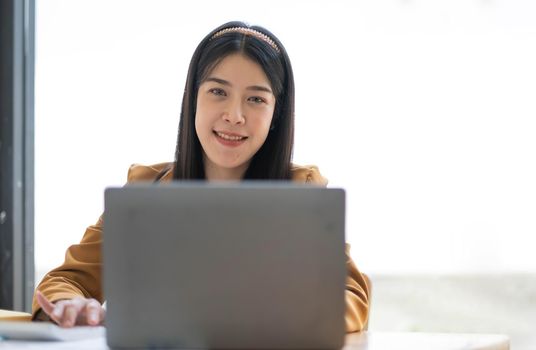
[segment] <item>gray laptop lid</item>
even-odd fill
[[[105,193],[104,238],[103,248],[105,296],[107,300],[106,324],[108,346],[120,348],[147,347],[265,349],[298,348],[319,349],[343,347],[345,330],[344,319],[345,305],[344,298],[346,267],[344,227],[345,197],[343,190],[286,184],[252,183],[210,185],[206,183],[172,183],[168,184],[139,184],[107,189]]]

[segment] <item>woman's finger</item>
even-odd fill
[[[85,307],[86,323],[90,325],[97,325],[100,323],[101,319],[100,318],[102,305],[96,300],[94,299],[89,299],[87,302]]]
[[[60,325],[63,327],[71,327],[75,325],[78,314],[78,310],[77,306],[71,303],[65,306],[65,311],[64,309],[62,321]]]
[[[59,318],[54,314],[54,311],[56,307],[56,305],[51,302],[39,291],[37,291],[36,294],[36,298],[39,305],[42,309],[51,319],[57,323]]]
[[[36,298],[38,303],[44,311],[48,314],[53,310],[55,305],[48,300],[40,291],[37,291],[36,294]]]
[[[50,315],[57,323],[61,323],[64,316],[64,312],[65,306],[66,306],[68,301],[65,301],[61,300],[56,303],[54,309]]]

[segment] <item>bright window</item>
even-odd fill
[[[133,163],[153,163],[173,160],[181,99],[189,60],[198,42],[214,27],[229,20],[244,20],[267,27],[282,40],[293,62],[297,91],[295,163],[317,164],[332,185],[347,188],[347,240],[354,245],[352,254],[361,270],[371,273],[536,271],[532,240],[536,227],[536,103],[536,37],[535,4],[527,1],[383,1],[365,2],[343,1],[275,1],[254,5],[248,1],[225,2],[50,0],[37,2],[36,69],[36,235],[36,278],[62,262],[66,247],[80,240],[87,226],[95,222],[103,210],[103,188],[125,183],[128,166]]]

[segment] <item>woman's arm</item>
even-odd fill
[[[347,266],[348,274],[346,284],[346,316],[345,314],[346,328],[346,332],[356,332],[365,330],[368,323],[369,311],[369,287],[366,278],[361,274],[350,256],[350,245],[346,243]]]
[[[102,242],[102,216],[96,224],[88,227],[80,243],[75,245],[70,246],[67,250],[64,263],[47,274],[40,283],[37,288],[43,295],[47,299],[52,302],[56,302],[63,299],[86,298],[93,298],[103,303],[101,246]],[[41,307],[38,303],[36,294],[34,294],[32,309],[32,315],[34,319],[42,319]]]

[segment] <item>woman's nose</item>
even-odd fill
[[[224,120],[232,124],[242,124],[245,122],[245,118],[242,107],[241,102],[237,101],[232,101],[234,102],[230,102],[224,114],[223,113]]]

